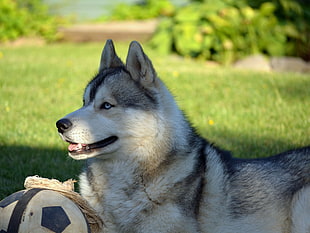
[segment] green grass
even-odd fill
[[[56,120],[81,106],[82,102],[81,95],[86,84],[96,72],[103,44],[58,44],[39,47],[0,47],[0,199],[15,191],[22,189],[25,177],[33,175],[64,180],[71,178],[76,178],[84,162],[71,160],[66,154],[67,144],[61,141],[57,133],[55,125]],[[160,56],[146,47],[145,49],[155,66],[160,77],[164,80],[175,96],[180,106],[201,134],[220,147],[230,150],[238,157],[255,158],[269,155],[293,148],[310,145],[310,74],[287,74],[250,72],[252,71],[239,71],[224,67],[212,68],[203,63],[171,56]],[[120,56],[124,61],[128,44],[117,43],[116,47]]]

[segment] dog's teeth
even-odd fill
[[[69,145],[68,150],[70,151],[74,151],[83,150],[81,149],[85,148],[86,144],[80,144],[82,143],[75,144],[73,143]]]
[[[78,149],[79,149],[79,144],[77,144],[71,143],[68,148],[69,151],[74,151]]]
[[[84,149],[88,150],[89,149],[89,145],[85,144],[81,144],[81,147]]]

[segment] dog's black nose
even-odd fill
[[[58,128],[58,132],[61,133],[63,133],[69,129],[72,125],[71,121],[68,119],[64,118],[59,120],[56,122],[56,127]]]

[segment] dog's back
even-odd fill
[[[238,159],[208,150],[207,160],[208,168],[206,177],[207,181],[204,193],[204,198],[201,217],[202,229],[210,229],[211,232],[309,232],[310,228],[310,222],[308,221],[310,214],[310,147],[307,147],[290,151],[274,156],[268,158],[247,160],[248,159]]]

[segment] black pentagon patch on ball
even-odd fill
[[[71,223],[66,213],[61,206],[50,206],[48,207],[43,207],[42,209],[42,213],[41,226],[42,226],[56,233],[60,233],[63,232],[66,227]]]
[[[0,207],[4,208],[5,207],[18,200],[20,200],[23,195],[25,191],[23,190],[12,194],[4,199],[0,202]]]

